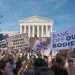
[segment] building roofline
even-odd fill
[[[22,22],[27,23],[38,23],[47,22],[47,23],[50,22],[54,23],[53,20],[47,17],[37,16],[29,16],[31,17],[27,17],[22,20],[19,20],[20,23],[24,23]],[[32,21],[31,22],[31,20],[32,20]],[[39,21],[40,22],[38,22],[38,21]]]

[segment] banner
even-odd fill
[[[62,49],[66,49],[75,48],[75,32],[67,31],[66,32],[56,33],[52,33],[51,42],[51,49],[53,50],[57,49],[56,50]]]
[[[8,44],[8,48],[9,48],[12,49],[10,48],[17,49],[23,49],[31,47],[30,46],[29,42],[29,38],[28,38],[27,34],[16,34],[16,35],[8,37],[7,40]]]
[[[36,51],[40,51],[44,49],[48,49],[47,48],[43,41],[41,40],[36,40],[32,48],[32,50]]]

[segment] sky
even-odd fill
[[[19,20],[23,20],[21,19],[31,16],[40,16],[47,17],[53,20],[54,21],[53,30],[53,31],[58,32],[63,31],[73,26],[75,26],[75,0],[0,0],[0,32],[11,31],[20,31],[20,29],[19,24],[20,26]]]

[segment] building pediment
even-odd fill
[[[20,21],[23,23],[44,23],[47,22],[45,23],[52,22],[52,20],[44,17],[36,16],[33,16],[26,18]]]

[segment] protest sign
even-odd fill
[[[75,48],[75,32],[71,33],[70,31],[65,31],[67,32],[54,33],[52,33],[51,42],[51,49],[55,50],[56,48],[56,50],[60,49],[64,49]]]

